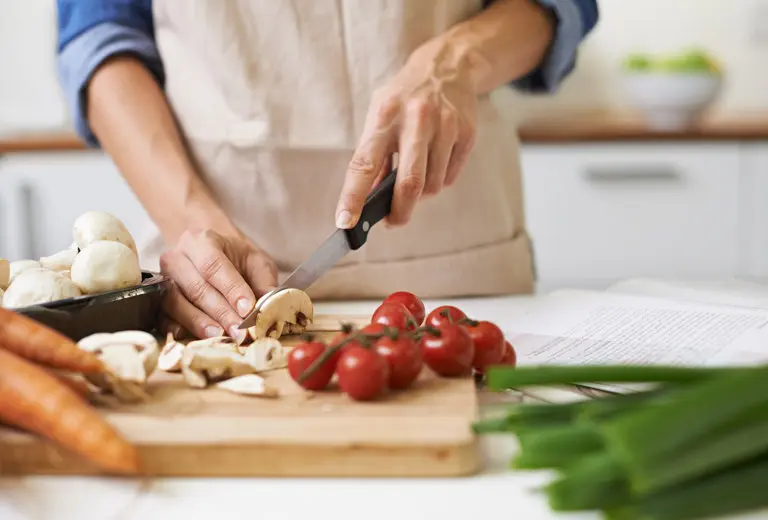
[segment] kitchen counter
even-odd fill
[[[664,132],[651,129],[636,117],[628,114],[587,112],[532,119],[522,123],[518,129],[522,143],[537,144],[558,144],[596,142],[671,141],[741,141],[768,140],[768,113],[718,115],[705,120],[700,124],[682,131]],[[11,153],[82,151],[87,149],[77,136],[65,131],[39,134],[29,133],[14,135],[0,135],[0,155]]]
[[[480,438],[487,465],[480,475],[464,478],[427,479],[163,479],[143,483],[102,478],[56,477],[0,478],[0,518],[7,520],[137,520],[145,519],[190,520],[197,518],[275,520],[332,516],[336,520],[367,520],[399,518],[403,519],[470,518],[492,514],[524,520],[570,519],[599,520],[597,514],[556,515],[548,509],[545,501],[532,490],[546,481],[547,473],[515,473],[507,469],[509,459],[516,450],[516,440],[506,435]],[[536,296],[460,300],[448,302],[426,302],[429,309],[444,303],[456,304],[470,315],[497,322],[507,334],[512,332],[506,325],[511,317],[525,313],[536,300]],[[375,309],[377,303],[319,303],[317,312],[341,314],[367,314]],[[766,518],[766,513],[739,517],[744,520]],[[480,396],[484,405],[490,404],[491,395]]]

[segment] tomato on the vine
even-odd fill
[[[417,326],[420,325],[424,322],[426,312],[424,304],[418,297],[411,293],[406,291],[399,291],[391,294],[382,301],[385,303],[394,302],[403,304],[413,317],[417,324]]]
[[[434,332],[426,331],[421,340],[422,353],[424,361],[436,374],[446,377],[456,377],[470,374],[474,355],[474,347],[471,337],[463,326],[449,323],[445,323],[435,328]]]
[[[394,302],[385,302],[380,305],[372,315],[371,322],[383,325],[383,326],[405,331],[411,331],[419,327],[413,316],[402,303]]]
[[[474,350],[473,369],[483,372],[487,366],[498,364],[502,358],[505,352],[505,339],[503,333],[500,328],[491,322],[487,321],[472,321],[463,324],[472,339],[474,346]]]
[[[321,342],[317,341],[308,341],[295,346],[290,352],[287,357],[287,365],[288,371],[292,379],[305,389],[315,391],[323,390],[327,387],[331,380],[336,369],[338,356],[336,354],[326,361],[304,380],[300,381],[301,377],[313,364],[318,359],[328,350],[327,346]]]
[[[502,358],[498,364],[501,365],[512,366],[516,366],[517,357],[516,356],[516,352],[514,348],[509,341],[505,341],[505,349]]]
[[[339,388],[351,398],[358,401],[365,401],[374,399],[380,395],[386,388],[389,375],[389,366],[386,360],[374,350],[358,346],[353,346],[344,350],[338,362],[336,372]]]
[[[409,335],[400,333],[394,336],[385,336],[377,340],[375,344],[375,351],[388,362],[389,370],[388,386],[393,389],[404,389],[412,385],[421,372],[423,365],[423,359],[420,347]]]
[[[448,323],[452,323],[454,324],[466,318],[465,313],[456,307],[452,306],[441,306],[432,310],[426,317],[426,325],[434,327],[438,327],[443,324]]]

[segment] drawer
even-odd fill
[[[702,144],[670,144],[539,146],[524,146],[522,153],[526,214],[535,249],[539,277],[542,286],[576,285],[601,286],[625,277],[642,276],[718,277],[734,275],[738,265],[739,145]]]

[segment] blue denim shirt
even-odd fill
[[[155,44],[152,0],[57,0],[58,16],[58,67],[62,88],[73,117],[76,131],[91,147],[99,144],[90,129],[84,108],[84,91],[93,73],[104,60],[115,54],[131,53],[139,58],[154,75],[161,86],[164,82],[163,65]],[[564,78],[573,70],[579,45],[595,26],[599,17],[597,0],[536,0],[552,12],[557,22],[555,37],[547,55],[538,68],[526,76],[513,82],[512,86],[522,91],[537,93],[554,93]],[[485,0],[485,5],[489,4],[494,0]]]

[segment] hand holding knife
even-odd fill
[[[284,289],[291,288],[306,290],[325,273],[334,266],[349,252],[359,249],[366,243],[369,231],[376,224],[389,215],[391,208],[397,171],[396,167],[373,189],[367,198],[357,223],[352,229],[337,229],[307,260],[294,270],[280,286],[267,294],[273,294]],[[267,298],[262,297],[251,312],[240,325],[238,329],[245,329],[254,325],[262,302]]]

